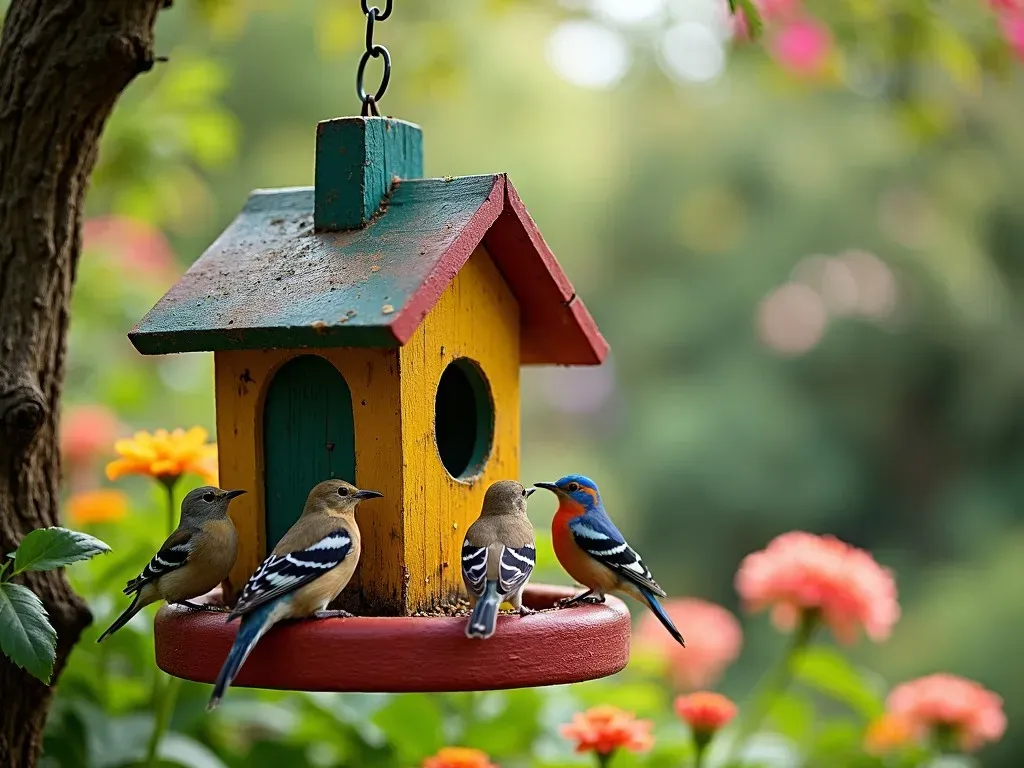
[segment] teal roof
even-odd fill
[[[132,343],[144,354],[274,347],[398,346],[406,342],[477,246],[484,243],[520,304],[523,321],[523,362],[576,364],[597,363],[605,356],[606,345],[504,174],[440,179],[416,179],[397,182],[380,212],[364,228],[318,233],[313,226],[314,191],[312,187],[254,191],[237,218],[129,334]]]

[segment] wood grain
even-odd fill
[[[286,622],[276,626],[261,640],[235,682],[235,686],[298,690],[346,692],[433,692],[502,689],[573,683],[607,676],[622,670],[629,661],[630,615],[622,601],[610,596],[605,604],[550,610],[557,600],[575,594],[571,588],[530,585],[523,596],[527,606],[544,611],[526,617],[500,615],[496,634],[485,642],[464,637],[465,617],[367,617]],[[238,623],[225,624],[222,614],[189,612],[179,606],[164,606],[156,616],[156,663],[166,672],[191,681],[213,682],[233,641]],[[359,664],[345,663],[347,659],[359,659]]]
[[[403,443],[405,450],[404,516],[406,529],[403,558],[410,575],[407,599],[408,610],[425,610],[456,595],[462,588],[459,564],[462,541],[469,524],[477,518],[487,486],[498,480],[519,477],[519,307],[484,248],[477,249],[398,355],[401,375]],[[446,472],[437,450],[434,421],[436,386],[447,366],[462,357],[473,361],[485,375],[494,405],[493,445],[479,475],[458,481]]]

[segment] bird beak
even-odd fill
[[[232,490],[224,492],[223,497],[226,500],[230,501],[230,500],[246,493],[246,491],[240,489],[238,490]]]
[[[541,488],[549,490],[557,494],[561,492],[557,485],[553,483],[534,483],[535,488]]]
[[[374,490],[360,490],[353,494],[353,498],[360,500],[363,500],[373,498],[382,498],[383,494]]]
[[[527,488],[525,494],[528,499],[537,489],[535,488]]]

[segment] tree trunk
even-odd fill
[[[15,548],[29,530],[58,523],[59,460],[57,430],[71,292],[79,254],[82,200],[96,157],[101,130],[117,99],[134,77],[153,66],[153,27],[158,12],[168,0],[12,0],[0,39],[0,556]],[[0,657],[0,765],[11,768],[35,764],[53,691]],[[62,571],[27,574],[23,582],[42,599],[58,635],[55,679],[91,616],[85,604],[70,588]]]

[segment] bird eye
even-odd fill
[[[207,492],[201,497],[204,501],[209,503],[215,501],[215,495],[211,492]]]
[[[349,492],[347,488],[343,487],[339,487],[338,492],[337,490],[338,495],[344,497],[349,495]]]
[[[571,482],[566,486],[566,490],[570,493],[574,493],[580,490],[580,485],[575,482]]]

